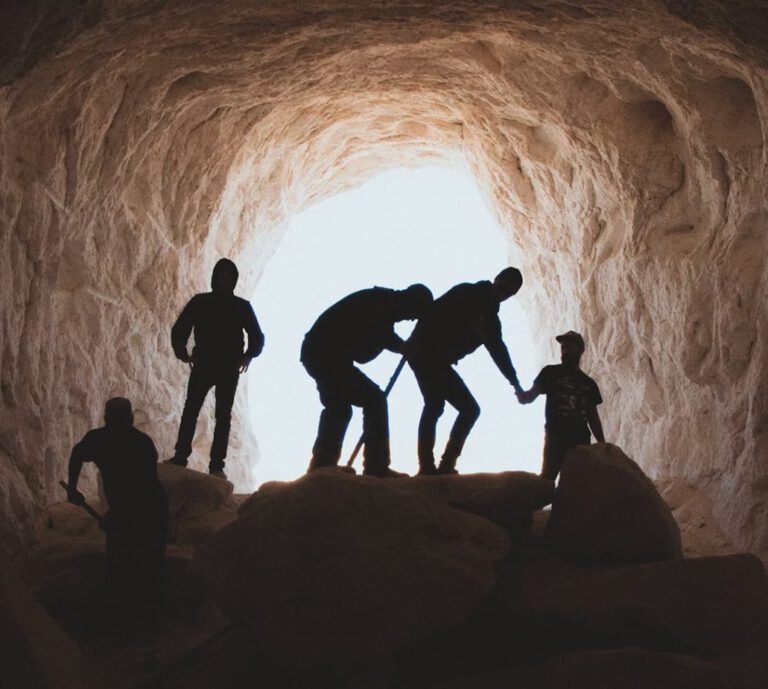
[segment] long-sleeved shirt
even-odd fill
[[[416,348],[415,357],[454,363],[474,351],[481,345],[485,346],[497,367],[510,383],[517,384],[518,378],[502,336],[501,324],[498,315],[500,303],[491,282],[482,281],[475,283],[462,283],[452,288],[434,302],[430,310],[418,321],[413,337]]]
[[[321,361],[325,363],[342,365],[354,362],[363,363],[371,361],[385,349],[397,352],[402,351],[403,341],[394,330],[394,324],[398,320],[397,313],[398,293],[392,289],[373,287],[350,294],[333,305],[320,315],[305,337],[302,347],[301,359],[305,364],[309,361]]]
[[[210,292],[195,295],[187,304],[172,328],[171,333],[172,346],[177,357],[185,358],[189,336],[193,331],[195,341],[194,356],[195,362],[204,365],[226,367],[237,367],[244,356],[251,358],[259,355],[263,349],[264,337],[251,304],[246,300],[231,294],[220,294]],[[248,337],[248,348],[244,351],[244,330]]]

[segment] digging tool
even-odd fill
[[[401,372],[406,362],[406,356],[402,356],[402,357],[390,379],[384,392],[385,399],[388,396]],[[364,443],[364,434],[361,435],[348,461],[346,466],[351,467]]]
[[[100,528],[104,529],[104,524],[102,515],[101,515],[86,502],[83,497],[82,503],[77,503],[84,509],[96,520]],[[69,493],[70,488],[68,484],[60,479],[59,484],[61,486]]]

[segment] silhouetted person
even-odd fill
[[[345,297],[321,314],[304,338],[301,351],[301,360],[307,371],[315,380],[324,409],[321,413],[317,437],[309,470],[325,466],[335,466],[340,457],[344,436],[352,414],[352,405],[363,408],[364,460],[364,474],[383,477],[403,475],[389,469],[390,457],[387,401],[383,391],[353,364],[370,362],[385,349],[402,354],[405,343],[395,332],[394,325],[398,321],[418,318],[432,302],[432,293],[423,285],[417,284],[401,291],[378,287],[358,291]]]
[[[480,407],[452,365],[484,344],[498,368],[515,390],[516,394],[522,391],[513,365],[503,340],[498,313],[501,302],[516,294],[522,285],[522,277],[518,269],[510,267],[500,272],[493,281],[459,284],[437,299],[424,317],[419,320],[412,337],[412,350],[409,360],[424,399],[424,405],[418,429],[418,443],[419,475],[456,474],[456,463],[469,433],[480,414]],[[459,412],[452,428],[439,467],[435,466],[434,448],[437,422],[444,410],[446,400]]]
[[[590,443],[590,430],[598,442],[604,442],[604,436],[597,406],[603,402],[597,383],[580,369],[580,361],[585,349],[584,337],[573,331],[555,337],[561,348],[561,364],[544,367],[535,379],[532,388],[520,394],[520,401],[527,404],[533,401],[541,394],[547,395],[545,411],[545,440],[543,454],[542,477],[554,481],[559,473],[566,454],[572,447]]]
[[[215,429],[210,452],[209,473],[220,478],[226,478],[224,471],[231,421],[231,412],[240,373],[246,372],[252,359],[260,354],[263,348],[264,338],[251,304],[233,293],[238,279],[238,271],[234,263],[227,259],[219,259],[213,270],[211,280],[211,292],[195,295],[187,304],[172,328],[171,337],[174,353],[181,361],[190,363],[192,367],[174,455],[168,462],[180,466],[186,466],[191,452],[198,415],[209,390],[215,387]],[[195,344],[191,357],[187,350],[187,341],[193,331]],[[248,348],[244,351],[244,330],[248,337]]]
[[[74,504],[82,504],[85,498],[76,490],[83,462],[93,461],[99,469],[109,510],[103,521],[106,537],[106,549],[109,577],[118,594],[137,594],[141,598],[152,598],[158,591],[161,580],[166,539],[167,507],[165,494],[157,473],[157,452],[151,438],[133,426],[133,414],[130,401],[123,398],[112,398],[105,405],[104,426],[87,432],[83,439],[74,446],[69,461],[69,480],[68,501]]]

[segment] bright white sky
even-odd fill
[[[508,263],[505,242],[470,173],[462,168],[435,167],[391,169],[353,190],[320,202],[293,218],[288,231],[267,265],[254,295],[242,295],[251,300],[266,336],[266,348],[245,375],[260,455],[255,471],[258,481],[295,479],[307,471],[321,407],[314,382],[298,360],[303,335],[326,308],[351,292],[376,285],[400,289],[418,281],[426,284],[437,298],[455,284],[493,278]],[[458,369],[483,410],[457,463],[460,473],[513,470],[540,471],[544,416],[543,397],[527,407],[518,404],[510,386],[498,371],[483,347],[459,362]],[[389,398],[392,468],[414,474],[417,470],[416,439],[422,399],[411,370],[405,367]],[[524,313],[513,297],[500,305],[503,334],[524,389],[529,387],[539,368]],[[361,368],[384,389],[400,358],[386,350],[374,361]],[[361,410],[356,407],[345,441],[342,462],[347,460],[361,432]],[[448,404],[439,424],[435,456],[439,459],[456,412]],[[405,321],[397,325],[398,334],[407,338],[415,322]],[[362,471],[362,456],[354,464]]]

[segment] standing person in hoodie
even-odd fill
[[[215,430],[210,452],[209,474],[220,478],[226,478],[224,471],[231,420],[231,412],[240,373],[246,371],[252,359],[262,353],[264,338],[251,304],[233,293],[239,274],[236,265],[229,259],[219,259],[213,270],[211,280],[211,292],[195,295],[184,308],[171,330],[171,339],[175,357],[191,366],[188,388],[174,455],[168,462],[180,466],[186,466],[190,455],[198,415],[209,389],[215,388]],[[188,354],[187,341],[193,331],[195,343],[192,354]],[[244,350],[244,330],[248,337],[248,347]]]

